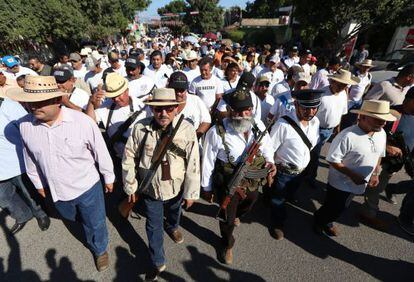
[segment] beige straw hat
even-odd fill
[[[21,102],[36,102],[43,101],[62,96],[67,95],[67,93],[61,92],[58,88],[57,83],[54,76],[38,76],[28,75],[25,79],[25,83],[23,88],[17,87],[10,88],[6,92],[6,96],[16,101]]]
[[[178,102],[176,99],[175,90],[171,88],[158,88],[154,90],[154,92],[152,98],[143,103],[152,106],[162,106],[177,105],[185,102]]]
[[[370,59],[365,59],[363,62],[359,63],[358,62],[354,64],[357,66],[369,67],[371,68],[376,66],[372,64],[372,60]]]
[[[124,93],[127,88],[128,90],[128,83],[127,79],[126,79],[117,73],[114,72],[112,73],[107,74],[105,81],[105,96],[109,98],[113,98],[118,96]]]
[[[388,101],[372,100],[365,100],[362,105],[361,109],[357,110],[351,110],[352,113],[369,116],[372,117],[386,121],[395,121],[397,118],[391,113],[390,108],[390,104]]]
[[[340,83],[346,84],[349,85],[357,85],[360,81],[360,79],[352,74],[352,73],[346,70],[340,69],[335,74],[329,75],[328,74],[328,78],[329,78]]]

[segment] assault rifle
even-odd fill
[[[125,144],[127,140],[127,138],[123,136],[126,131],[136,119],[143,111],[143,109],[140,110],[135,112],[123,123],[119,126],[117,130],[112,136],[113,137],[108,138],[108,145],[112,150],[112,146],[117,142],[122,142]]]
[[[152,180],[155,175],[158,168],[163,162],[163,159],[168,150],[171,146],[174,138],[184,118],[184,115],[181,115],[176,125],[172,131],[164,136],[161,140],[155,151],[151,160],[151,165],[149,169],[141,181],[139,186],[136,192],[136,195],[143,193],[147,191],[151,185]],[[119,212],[124,218],[128,218],[129,215],[136,202],[129,202],[129,198],[125,198],[118,207]],[[167,166],[163,164],[162,167],[162,179],[169,179],[170,177],[169,165]],[[145,146],[145,144],[141,144],[141,146]]]
[[[273,122],[272,122],[264,129],[243,154],[240,161],[236,167],[234,168],[233,175],[228,184],[229,193],[222,202],[215,218],[221,221],[227,222],[227,208],[233,196],[237,196],[243,199],[246,197],[246,192],[239,186],[244,178],[250,179],[254,179],[263,178],[267,177],[269,169],[268,168],[260,169],[250,169],[257,154],[260,146],[260,143],[264,137],[268,132],[268,130]]]

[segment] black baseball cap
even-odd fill
[[[64,83],[68,80],[73,77],[73,72],[68,68],[58,68],[60,69],[56,69],[53,71],[53,75],[55,78],[57,83]]]
[[[236,88],[244,88],[251,89],[254,84],[254,83],[256,79],[254,75],[250,72],[244,72],[241,76],[237,85]]]
[[[144,51],[140,48],[134,48],[136,49],[132,49],[129,51],[129,55],[132,56],[139,56],[144,54]]]
[[[188,83],[189,85],[188,79],[184,72],[178,71],[173,73],[172,73],[169,79],[168,87],[170,88],[177,89],[188,89]]]

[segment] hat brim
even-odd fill
[[[109,98],[113,98],[118,96],[124,93],[128,88],[128,82],[125,78],[125,81],[123,87],[118,90],[113,92],[108,92],[106,89],[105,93],[105,97]]]
[[[143,103],[150,106],[169,106],[178,105],[183,103],[185,102],[176,102],[164,101],[166,102],[158,101],[156,102],[154,101],[149,100],[146,102]]]
[[[393,121],[397,120],[397,117],[390,113],[384,114],[380,114],[368,112],[361,110],[350,110],[351,113],[373,117],[381,120],[388,121]]]
[[[303,101],[297,100],[298,104],[302,107],[307,108],[316,108],[320,106],[321,102],[320,100],[318,101],[313,102],[311,101]]]
[[[355,63],[356,66],[360,66],[372,68],[376,66],[374,65],[365,64],[359,63]]]
[[[20,102],[38,102],[47,100],[63,96],[68,95],[68,93],[57,91],[59,92],[43,93],[30,93],[24,92],[23,88],[18,87],[14,87],[9,89],[5,93],[7,97],[15,101]]]
[[[335,74],[331,75],[326,76],[328,77],[328,78],[336,81],[343,84],[351,85],[355,85],[359,84],[360,80],[359,78],[353,76],[352,79],[348,80],[339,78],[335,76]]]

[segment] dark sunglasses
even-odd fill
[[[177,107],[173,105],[169,106],[153,106],[153,109],[154,111],[159,113],[164,111],[164,110],[168,113],[170,113]]]

